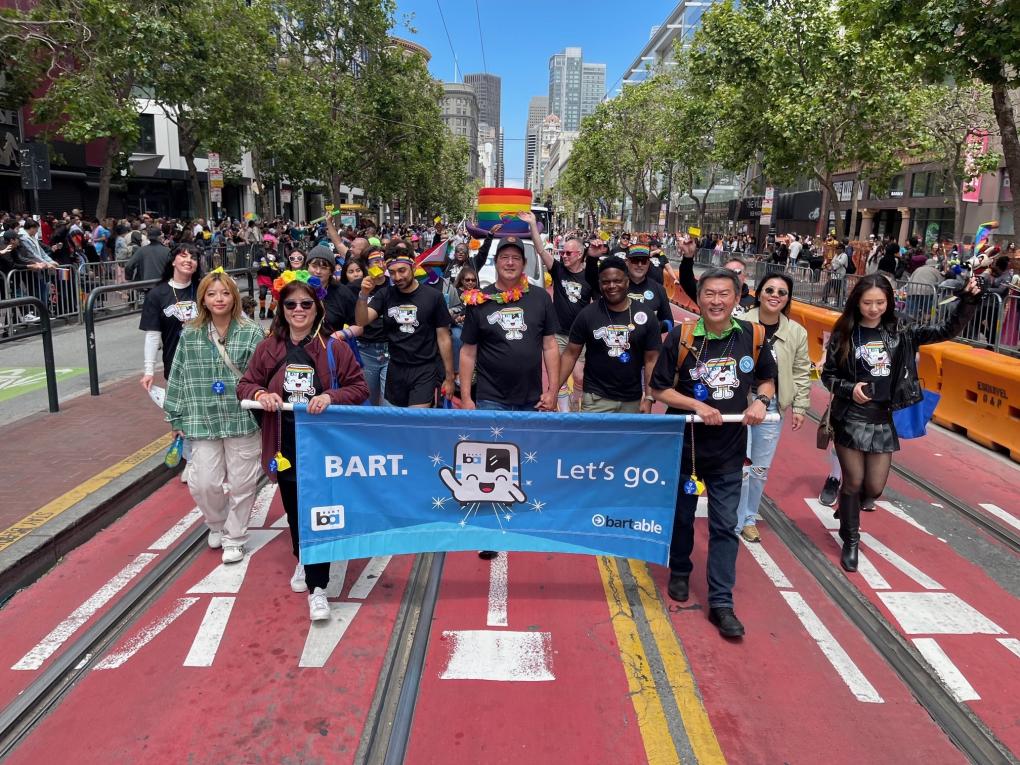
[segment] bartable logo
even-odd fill
[[[597,514],[592,517],[592,525],[599,528],[616,528],[627,529],[654,534],[663,534],[663,528],[659,523],[645,519],[625,519],[613,518],[607,515]]]
[[[344,505],[334,505],[332,506],[320,506],[311,508],[311,531],[321,531],[333,529],[344,529],[345,521]]]

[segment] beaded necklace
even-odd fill
[[[708,332],[707,327],[700,350],[694,348],[693,343],[688,348],[695,358],[696,365],[694,371],[699,382],[695,385],[695,398],[700,401],[705,400],[708,395],[705,379],[708,373],[707,365],[701,359],[707,347],[708,339]],[[694,422],[690,420],[691,468],[692,468],[689,480],[684,484],[683,491],[689,495],[701,495],[705,489],[705,485],[698,477],[696,471],[696,455]],[[729,340],[721,358],[729,358],[732,350],[736,333],[735,329],[730,332]]]

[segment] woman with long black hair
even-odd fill
[[[889,280],[879,273],[859,278],[848,298],[842,313],[835,325],[827,347],[822,382],[833,395],[829,413],[835,448],[843,472],[837,511],[840,522],[840,537],[843,542],[840,564],[847,572],[857,571],[860,513],[862,508],[871,510],[886,486],[893,453],[900,448],[891,412],[920,402],[922,394],[915,360],[919,346],[948,340],[958,335],[967,324],[979,301],[980,289],[973,278],[957,294],[958,300],[948,318],[940,324],[928,326],[914,324],[896,315],[894,295]]]

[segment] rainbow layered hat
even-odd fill
[[[509,188],[489,188],[479,189],[477,209],[477,224],[467,226],[468,230],[475,237],[485,237],[494,225],[503,224],[495,236],[499,237],[510,235],[526,235],[529,231],[528,224],[516,217],[519,212],[530,211],[532,204],[532,193],[529,189]]]

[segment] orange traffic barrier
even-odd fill
[[[941,398],[935,413],[935,420],[940,424],[966,434],[968,438],[989,448],[1008,452],[1013,460],[1020,461],[1020,360],[1000,354],[955,343],[945,343],[942,352],[942,383]]]
[[[935,393],[940,393],[942,389],[942,366],[944,350],[951,347],[966,347],[959,343],[949,341],[940,343],[921,346],[919,350],[918,369],[918,375],[924,388]]]
[[[683,309],[696,314],[700,314],[700,311],[695,300],[696,296],[688,296],[679,284],[673,272],[672,268],[667,268],[663,274],[663,286],[670,301]]]
[[[839,313],[796,301],[791,306],[790,318],[804,326],[808,335],[809,356],[814,364],[820,364],[824,356],[824,349]]]

